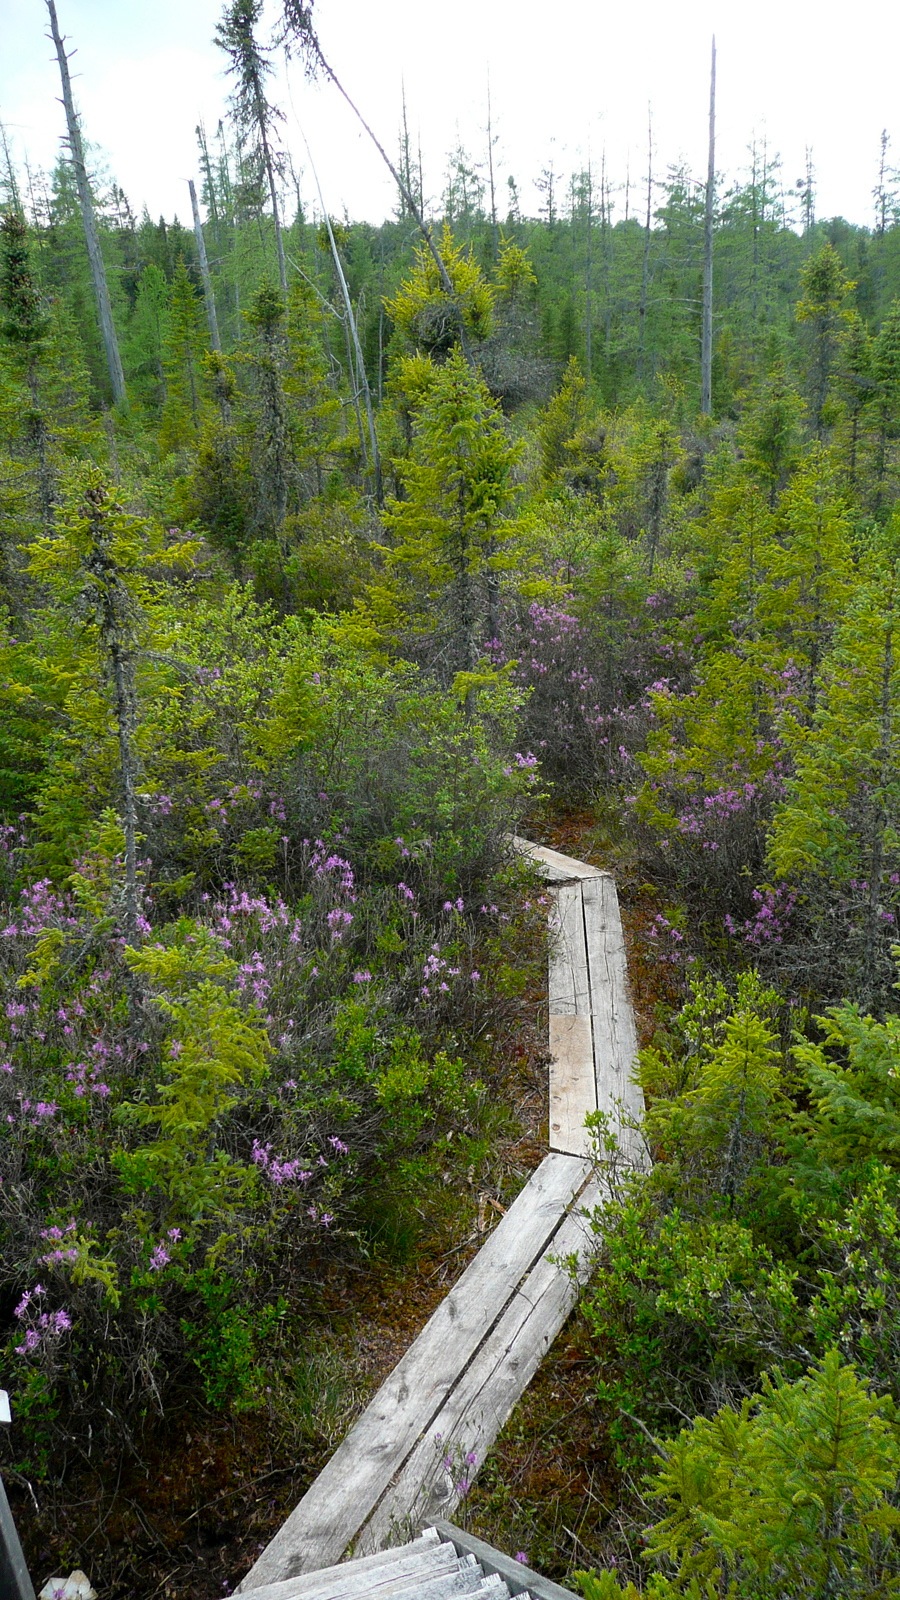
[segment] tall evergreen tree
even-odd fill
[[[161,353],[166,392],[160,423],[160,443],[163,450],[177,449],[197,441],[201,426],[202,364],[207,342],[199,301],[182,259],[172,282],[166,334]]]
[[[39,364],[49,327],[49,320],[31,270],[27,229],[21,214],[10,210],[0,222],[0,335],[10,352],[14,367],[25,383],[30,403],[24,430],[26,446],[37,474],[39,512],[42,524],[46,530],[52,521],[55,491],[49,456],[48,424],[39,379]]]
[[[232,108],[239,136],[245,141],[252,158],[260,167],[267,183],[275,231],[279,279],[283,295],[287,290],[287,275],[277,183],[277,153],[274,142],[276,125],[282,120],[282,113],[266,99],[266,81],[272,70],[267,53],[258,43],[255,32],[262,13],[263,0],[228,0],[214,40],[229,58],[228,72],[235,82],[232,98]]]
[[[812,422],[816,436],[821,439],[826,434],[830,419],[827,409],[831,379],[841,335],[847,316],[846,302],[855,285],[849,280],[840,257],[832,244],[826,243],[806,264],[801,273],[801,298],[796,307],[797,320],[809,329],[808,379]]]

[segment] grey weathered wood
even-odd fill
[[[713,298],[713,251],[715,208],[715,132],[716,44],[714,35],[712,41],[710,81],[708,167],[704,212],[704,250],[701,327],[701,387],[700,412],[709,415],[712,411]]]
[[[545,846],[538,846],[523,838],[513,835],[512,844],[517,851],[533,860],[541,869],[545,877],[552,882],[567,882],[602,875],[600,869]]]
[[[567,1209],[587,1183],[588,1164],[570,1156],[551,1154],[542,1162],[488,1240],[434,1314],[240,1586],[241,1592],[338,1561],[419,1438],[427,1429],[459,1376],[502,1314],[515,1289],[540,1256]]]
[[[3,1600],[35,1600],[35,1594],[3,1483],[0,1478],[0,1595]]]
[[[126,401],[125,381],[113,319],[105,269],[100,244],[79,124],[75,107],[64,41],[60,32],[54,0],[46,0],[50,18],[51,32],[59,66],[71,161],[81,210],[83,227],[101,333],[114,402],[123,405]]]
[[[486,1572],[494,1572],[503,1579],[506,1587],[512,1596],[524,1593],[532,1595],[535,1600],[572,1600],[572,1592],[559,1585],[468,1532],[443,1519],[436,1518],[430,1526],[436,1530],[442,1539],[451,1541],[459,1554],[472,1553]]]
[[[562,911],[557,892],[550,896],[551,901],[548,916],[548,1000],[550,1013],[560,1015],[576,1015],[574,976],[562,932]]]
[[[365,1578],[357,1581],[363,1585],[345,1600],[362,1600],[362,1596],[372,1596],[376,1600],[398,1600],[402,1597],[412,1600],[452,1600],[455,1596],[477,1593],[483,1581],[483,1575],[475,1562],[464,1565],[458,1562],[445,1571],[429,1575],[415,1572],[386,1584],[377,1583],[377,1573],[366,1583]],[[344,1600],[345,1591],[330,1591],[322,1600]]]
[[[363,1552],[386,1545],[399,1527],[420,1525],[421,1520],[452,1513],[461,1498],[455,1487],[462,1477],[472,1478],[573,1307],[578,1284],[561,1262],[577,1256],[579,1281],[586,1278],[595,1245],[586,1214],[600,1201],[600,1188],[592,1181],[580,1197],[577,1209],[568,1213],[539,1261],[517,1291],[501,1319],[454,1388],[355,1541],[355,1548]],[[466,1465],[466,1454],[475,1453],[476,1463]],[[449,1456],[451,1468],[441,1464]]]
[[[420,1570],[422,1559],[445,1542],[435,1529],[426,1528],[414,1539],[400,1546],[340,1563],[315,1571],[253,1589],[254,1600],[323,1600],[336,1584],[354,1582],[358,1577],[374,1581],[390,1581],[405,1574]]]
[[[583,897],[589,974],[591,983],[594,1050],[598,1108],[614,1116],[619,1102],[632,1118],[643,1116],[643,1094],[634,1077],[637,1054],[637,1039],[634,1015],[629,992],[625,946],[614,880],[608,877],[593,880],[583,886]],[[625,1140],[633,1157],[637,1155],[637,1144],[633,1137]]]
[[[195,185],[192,179],[188,179],[189,190],[192,212],[194,232],[204,293],[204,300],[212,349],[217,352],[221,352],[221,344],[218,326],[216,306]]]
[[[584,1125],[586,1116],[597,1109],[597,1093],[593,1046],[592,1018],[585,1016],[551,1014],[549,1018],[550,1067],[549,1072],[549,1141],[551,1149],[587,1157],[591,1152],[591,1139]]]
[[[549,953],[549,1009],[551,1014],[563,1015],[570,1014],[586,1016],[590,1014],[591,1007],[581,883],[563,884],[553,892],[554,907],[551,918],[551,933]]]

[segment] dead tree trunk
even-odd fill
[[[700,411],[708,416],[712,410],[713,288],[713,236],[715,185],[715,111],[716,47],[714,36],[712,46],[710,84],[708,168],[705,198],[704,258],[703,283],[701,370],[701,398]]]
[[[646,324],[648,303],[653,181],[653,163],[652,118],[648,118],[648,159],[646,213],[643,244],[641,281],[639,308],[638,375],[642,380],[645,374]]]
[[[188,180],[192,210],[194,230],[198,251],[199,262],[204,291],[205,305],[212,349],[220,353],[221,347],[215,301],[202,227],[195,185],[192,179]]]
[[[50,18],[51,32],[60,70],[63,102],[67,121],[68,139],[79,198],[87,250],[113,398],[116,405],[126,405],[127,399],[123,369],[113,320],[104,263],[102,257],[93,204],[85,163],[81,135],[74,104],[64,42],[59,30],[54,0],[46,0]]]
[[[356,377],[355,392],[361,389],[364,397],[371,459],[372,486],[376,502],[380,507],[383,503],[383,492],[381,462],[370,391],[357,324],[347,283],[330,219],[309,145],[304,133],[304,141],[318,192],[333,261],[338,279],[345,310],[346,324],[352,337],[355,354]],[[366,457],[365,440],[360,426],[361,440],[364,458]]]
[[[313,72],[321,70],[341,95],[371,140],[391,174],[436,266],[443,291],[452,297],[456,295],[445,264],[434,241],[431,229],[424,219],[423,211],[424,199],[420,204],[412,192],[411,185],[406,182],[372,129],[325,57],[311,22],[311,9],[307,0],[282,0],[285,23],[283,37],[287,44],[293,38],[306,58],[307,69]]]

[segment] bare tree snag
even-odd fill
[[[713,234],[715,191],[715,97],[716,75],[716,43],[713,35],[711,58],[710,87],[708,167],[705,202],[704,250],[701,361],[701,398],[700,411],[708,416],[712,410],[713,288]]]
[[[126,405],[127,399],[123,369],[113,320],[106,276],[97,229],[92,196],[87,175],[80,129],[75,108],[63,37],[60,33],[54,0],[46,0],[50,19],[51,33],[57,56],[62,84],[62,98],[67,121],[68,141],[80,204],[87,251],[113,398],[116,405]]]
[[[194,232],[197,245],[200,269],[204,292],[206,311],[212,349],[220,353],[221,347],[215,301],[202,227],[195,185],[191,178],[188,182],[192,209]]]

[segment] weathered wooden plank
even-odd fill
[[[443,1519],[436,1518],[432,1525],[443,1539],[451,1541],[459,1554],[472,1553],[486,1572],[501,1576],[511,1596],[527,1593],[535,1600],[573,1600],[573,1593],[512,1557],[498,1550],[469,1532]]]
[[[554,893],[555,908],[552,920],[549,953],[549,1012],[558,1015],[590,1015],[591,1006],[584,917],[582,898],[583,886],[579,883],[560,885]]]
[[[391,1560],[391,1551],[381,1551],[366,1558],[333,1565],[326,1569],[249,1591],[257,1600],[355,1600],[356,1596],[371,1595],[383,1600],[392,1595],[412,1591],[418,1594],[421,1587],[432,1580],[456,1577],[457,1565],[448,1555],[445,1544],[440,1544],[419,1557],[398,1562]]]
[[[390,1582],[399,1577],[429,1570],[428,1562],[433,1552],[445,1546],[446,1542],[436,1530],[427,1527],[415,1539],[395,1548],[375,1553],[253,1589],[253,1600],[323,1600],[335,1584],[352,1584],[358,1579],[374,1584],[380,1581]],[[438,1570],[444,1570],[447,1563],[446,1551],[438,1557]]]
[[[342,1565],[336,1588],[322,1588],[320,1567],[339,1558],[354,1541],[358,1551],[377,1550],[413,1521],[454,1509],[460,1462],[470,1450],[481,1460],[533,1374],[571,1307],[577,1289],[557,1258],[576,1253],[586,1274],[591,1242],[578,1196],[595,1203],[600,1193],[585,1159],[584,1116],[597,1105],[612,1112],[617,1100],[636,1118],[644,1110],[639,1086],[632,1081],[636,1038],[615,884],[607,873],[519,838],[513,843],[535,860],[552,883],[550,971],[551,1141],[562,1149],[547,1157],[486,1243],[240,1587],[264,1600],[352,1600],[370,1592],[385,1600],[414,1594],[436,1600],[471,1589],[471,1579],[440,1565],[447,1558],[425,1555],[430,1574],[369,1569],[366,1561]],[[626,1140],[632,1159],[641,1159],[640,1140]],[[440,1460],[449,1453],[453,1470],[444,1470]]]
[[[548,914],[548,992],[550,1013],[560,1015],[576,1015],[574,976],[562,935],[562,911],[557,893],[553,893]]]
[[[549,1073],[549,1141],[551,1149],[587,1157],[591,1152],[591,1140],[584,1126],[586,1115],[597,1108],[597,1094],[593,1047],[592,1021],[590,1017],[550,1014],[549,1021],[550,1068]]]
[[[550,848],[537,845],[519,836],[512,836],[512,842],[517,851],[533,860],[542,870],[544,876],[551,882],[564,882],[602,875],[602,870]]]
[[[550,1154],[542,1162],[488,1240],[437,1310],[244,1580],[240,1592],[319,1568],[339,1560],[449,1393],[456,1380],[502,1314],[515,1289],[539,1257],[565,1211],[584,1186],[589,1171],[586,1163],[568,1155]]]
[[[4,1600],[34,1600],[34,1591],[2,1480],[0,1478],[0,1594]]]
[[[591,1210],[600,1200],[600,1187],[592,1181],[582,1194],[577,1209],[568,1214],[536,1266],[519,1289],[498,1324],[459,1381],[359,1535],[355,1547],[364,1552],[386,1545],[398,1527],[416,1526],[433,1517],[450,1515],[461,1497],[456,1487],[462,1477],[472,1478],[569,1314],[577,1294],[577,1286],[563,1263],[571,1254],[578,1257],[580,1279],[586,1278],[594,1242],[584,1209]],[[475,1464],[465,1464],[468,1453],[477,1456]]]
[[[592,1002],[594,1052],[598,1108],[615,1116],[616,1102],[621,1102],[630,1117],[643,1117],[643,1094],[633,1075],[637,1057],[637,1035],[629,990],[625,945],[614,880],[608,877],[593,880],[583,886],[584,915]],[[634,1135],[625,1141],[633,1157],[637,1157],[640,1141]]]
[[[485,1579],[475,1562],[465,1565],[460,1564],[446,1572],[424,1577],[414,1572],[389,1584],[378,1584],[376,1572],[368,1582],[364,1579],[356,1580],[364,1585],[347,1596],[343,1590],[329,1591],[321,1600],[361,1600],[365,1596],[377,1600],[415,1600],[453,1600],[459,1596],[480,1593]],[[500,1600],[500,1593],[495,1587],[492,1592]]]

